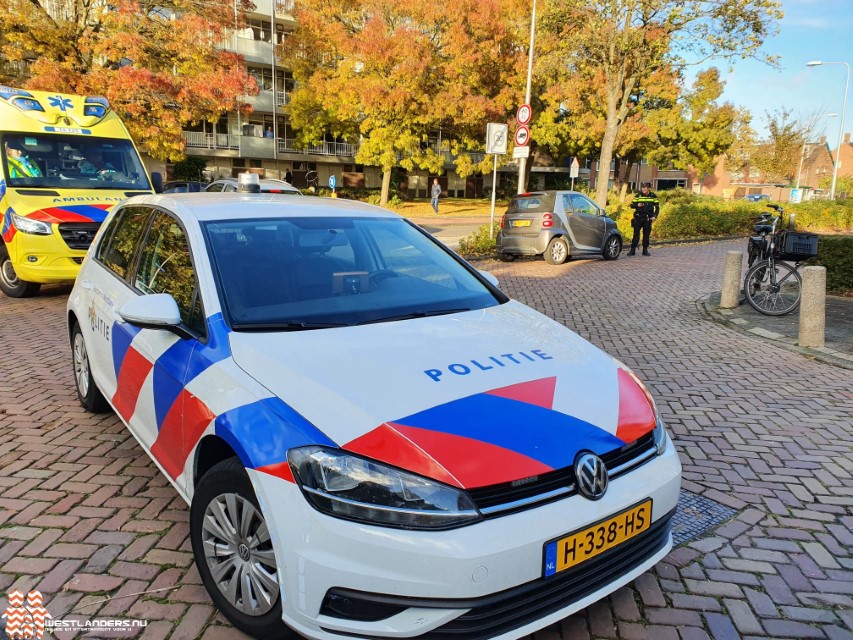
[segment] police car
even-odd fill
[[[479,639],[517,638],[563,618],[614,591],[655,565],[671,548],[670,522],[678,499],[681,469],[676,451],[644,386],[629,369],[559,324],[502,294],[493,275],[479,272],[410,222],[382,209],[354,202],[260,194],[188,194],[130,197],[109,214],[84,262],[66,308],[76,387],[82,406],[91,411],[114,410],[190,507],[191,540],[197,567],[214,602],[235,626],[254,637]]]

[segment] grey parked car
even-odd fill
[[[562,264],[572,256],[600,255],[606,260],[614,260],[619,257],[623,244],[623,239],[613,220],[591,200],[581,193],[570,191],[543,191],[521,194],[513,197],[503,218],[497,240],[497,249],[501,259],[512,260],[519,255],[542,255],[549,264]]]

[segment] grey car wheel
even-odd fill
[[[612,235],[606,242],[603,250],[602,255],[605,260],[616,260],[621,253],[622,247],[622,241],[617,235]]]
[[[544,256],[547,263],[553,265],[559,265],[565,263],[569,256],[569,251],[567,243],[563,237],[554,237],[549,243],[545,251]]]

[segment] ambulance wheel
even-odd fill
[[[190,508],[190,535],[195,562],[205,586],[216,606],[235,627],[255,638],[293,639],[297,637],[283,623],[280,590],[282,568],[277,564],[267,523],[245,469],[239,458],[233,457],[214,465],[198,482]]]
[[[5,295],[15,298],[23,298],[35,296],[39,292],[41,284],[37,283],[26,282],[19,279],[15,271],[5,245],[0,245],[0,289]]]
[[[71,341],[74,379],[79,401],[85,410],[94,413],[104,413],[110,410],[110,406],[96,385],[92,376],[88,353],[79,323],[75,323],[72,329]]]

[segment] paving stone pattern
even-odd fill
[[[853,639],[853,372],[811,360],[706,320],[694,301],[720,286],[725,253],[742,242],[656,248],[651,257],[623,257],[614,263],[587,259],[552,268],[541,261],[483,262],[476,266],[495,272],[506,292],[558,320],[627,363],[648,383],[683,458],[685,490],[733,509],[738,515],[678,547],[658,566],[612,596],[525,640],[700,640],[812,638]],[[5,348],[0,369],[0,596],[11,589],[39,589],[52,616],[145,618],[149,627],[120,637],[194,639],[245,638],[215,612],[192,564],[186,506],[114,415],[93,416],[80,409],[74,391],[63,315],[68,287],[47,287],[43,295],[27,300],[0,299],[0,339]]]

